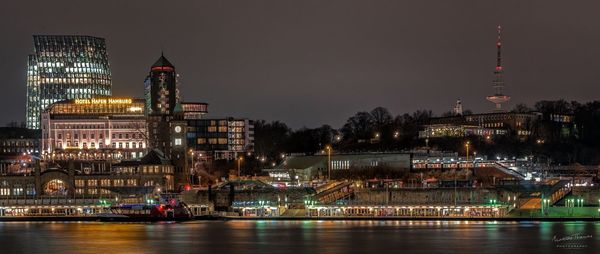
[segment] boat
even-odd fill
[[[133,221],[184,221],[193,219],[193,215],[185,203],[172,199],[169,202],[157,204],[122,204],[114,205],[109,207],[109,213],[98,214],[97,216],[100,221],[122,221],[126,222]]]

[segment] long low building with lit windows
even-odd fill
[[[99,160],[112,159],[133,159],[140,158],[144,155],[147,145],[147,128],[145,114],[144,99],[120,98],[105,97],[103,98],[66,100],[52,104],[42,115],[42,135],[41,146],[42,156],[47,159],[63,160],[68,159]]]
[[[330,172],[335,179],[335,175],[347,175],[359,170],[371,169],[378,167],[388,168],[397,171],[410,170],[411,166],[411,153],[360,153],[354,154],[350,153],[348,154],[333,154],[329,157],[325,154],[307,156],[303,155],[297,155],[287,156],[282,163],[271,168],[264,168],[263,171],[269,174],[271,182],[276,185],[286,186],[289,185],[301,185],[317,179],[323,179],[327,177]],[[327,171],[331,168],[331,172]],[[330,162],[330,167],[327,166]]]
[[[508,205],[466,205],[462,206],[444,205],[427,205],[422,205],[307,205],[306,212],[306,217],[336,217],[340,218],[355,217],[374,217],[381,218],[385,217],[400,218],[493,218],[505,217],[511,211],[513,207]]]
[[[139,160],[125,160],[113,165],[108,164],[104,161],[70,161],[66,167],[58,166],[51,166],[51,162],[46,162],[29,174],[3,174],[0,180],[0,207],[18,207],[24,209],[28,207],[51,205],[83,205],[97,204],[101,200],[119,200],[123,202],[139,203],[160,192],[170,192],[174,190],[174,168],[161,151],[152,150]]]

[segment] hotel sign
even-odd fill
[[[130,98],[94,98],[90,99],[75,99],[75,104],[132,104],[132,99]]]

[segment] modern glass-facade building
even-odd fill
[[[50,104],[67,99],[87,99],[111,95],[111,73],[109,67],[105,41],[103,38],[89,36],[67,35],[34,35],[34,53],[29,55],[28,59],[27,80],[27,105],[26,120],[27,128],[34,129],[40,129],[40,115]]]
[[[254,126],[252,121],[248,119],[226,118],[222,119],[186,119],[187,125],[187,136],[186,134],[188,148],[200,154],[204,154],[211,155],[216,160],[224,159],[229,160],[235,159],[238,155],[254,151]]]

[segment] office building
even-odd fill
[[[234,159],[241,155],[254,151],[254,129],[253,122],[247,119],[233,118],[224,118],[220,119],[187,119],[187,142],[189,149],[195,151],[196,153],[205,155],[215,160],[219,160],[223,159],[230,160]]]
[[[47,107],[53,103],[67,99],[88,99],[103,96],[110,96],[112,83],[105,43],[105,39],[89,36],[61,35],[34,35],[34,53],[29,55],[27,70],[27,96],[26,127],[32,129],[40,129],[40,116]]]

